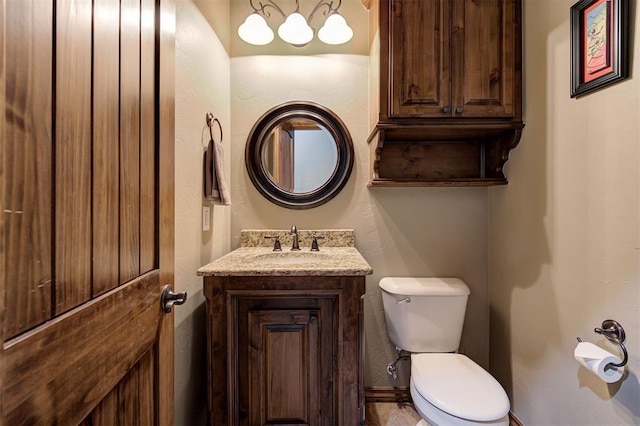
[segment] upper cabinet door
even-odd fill
[[[518,90],[515,85],[520,81],[520,76],[515,74],[519,68],[517,64],[520,40],[516,36],[519,32],[519,19],[516,15],[517,11],[513,0],[453,0],[452,27],[452,95],[453,117],[494,117],[507,118],[519,115],[515,105],[515,94]]]
[[[451,20],[451,0],[390,0],[381,2],[381,16],[389,15],[388,25],[382,25],[382,32],[386,26],[389,32],[389,65],[388,70],[389,110],[388,117],[398,118],[400,117],[449,116],[451,109],[451,52],[450,48]],[[382,92],[388,90],[382,87]]]
[[[381,21],[381,40],[386,40],[388,35],[388,45],[381,44],[381,85],[381,92],[389,98],[381,98],[381,119],[416,118],[513,118],[519,118],[520,112],[515,100],[520,88],[515,85],[520,82],[519,68],[519,11],[514,0],[383,0],[380,5]]]

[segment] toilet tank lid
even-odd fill
[[[453,277],[383,277],[379,283],[379,287],[391,294],[420,296],[418,295],[431,296],[460,296],[469,295],[470,291],[468,287],[461,279]]]

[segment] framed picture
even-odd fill
[[[629,0],[582,0],[571,6],[571,97],[579,97],[619,81],[628,77],[628,31],[628,20]]]

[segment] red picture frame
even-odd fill
[[[628,77],[628,0],[582,0],[571,7],[571,41],[572,61],[571,66],[572,72],[571,97],[578,97],[612,84]]]

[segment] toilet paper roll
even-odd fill
[[[624,372],[624,367],[606,367],[611,363],[620,363],[622,360],[608,351],[599,347],[592,343],[588,342],[579,342],[574,351],[574,357],[579,363],[591,372],[607,383],[613,383],[620,380]]]

